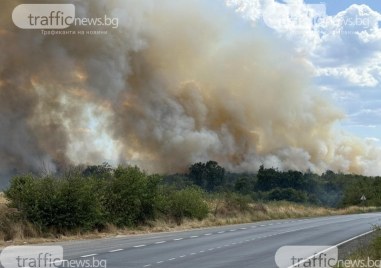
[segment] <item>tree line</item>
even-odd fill
[[[193,184],[199,186],[207,192],[234,192],[250,197],[254,200],[265,201],[276,201],[283,200],[300,203],[306,203],[323,206],[336,207],[355,205],[381,206],[381,177],[370,177],[353,174],[336,173],[329,170],[322,174],[315,174],[309,171],[303,172],[291,170],[283,171],[273,168],[266,168],[262,165],[256,173],[236,173],[228,172],[215,161],[209,161],[205,163],[196,163],[190,166],[188,173],[165,176],[165,181],[169,184],[176,185],[181,188]],[[362,195],[366,196],[366,201],[361,200]]]
[[[130,166],[113,168],[107,164],[77,167],[63,174],[38,176],[32,174],[17,176],[12,179],[10,186],[4,193],[10,202],[9,206],[18,210],[21,218],[37,226],[42,231],[54,229],[56,233],[68,230],[101,230],[110,224],[120,227],[138,226],[159,219],[173,221],[179,224],[186,218],[203,220],[211,212],[206,201],[207,197],[216,196],[228,198],[234,206],[244,209],[252,201],[261,202],[286,200],[292,202],[334,207],[340,207],[354,205],[381,206],[381,178],[339,173],[328,171],[320,175],[309,172],[291,171],[282,171],[261,166],[257,173],[236,173],[228,172],[215,161],[193,163],[185,174],[165,175],[148,174],[137,167]],[[365,202],[360,199],[363,194],[368,198]]]

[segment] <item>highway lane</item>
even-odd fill
[[[76,241],[61,243],[64,248],[65,260],[106,260],[108,268],[144,268],[148,267],[157,268],[165,267],[188,268],[200,267],[204,268],[221,267],[252,267],[269,268],[276,267],[274,257],[277,250],[281,247],[287,245],[334,245],[355,236],[371,230],[373,225],[381,225],[381,213],[364,214],[289,220],[278,220],[195,230],[188,231],[131,236],[126,236],[96,240]]]

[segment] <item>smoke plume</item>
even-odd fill
[[[261,164],[282,169],[311,170],[317,172],[331,170],[375,175],[381,172],[379,151],[364,141],[340,131],[337,125],[344,115],[320,95],[310,82],[308,67],[303,58],[296,55],[285,44],[246,24],[231,10],[224,8],[224,2],[206,1],[121,1],[75,1],[77,16],[100,17],[105,14],[119,18],[119,28],[109,29],[105,35],[44,35],[38,30],[22,30],[13,25],[11,18],[12,11],[21,1],[1,1],[0,33],[0,175],[6,176],[18,172],[60,169],[70,164],[93,164],[108,161],[114,164],[123,163],[136,164],[149,171],[166,172],[184,171],[190,163],[212,159],[232,170],[256,171]]]

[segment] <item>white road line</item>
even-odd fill
[[[155,263],[160,264],[164,262],[162,261],[159,261]]]
[[[155,244],[162,244],[168,242],[166,241],[158,241],[160,242],[155,242]]]
[[[211,248],[209,249],[208,250],[208,251],[212,251],[216,248]]]
[[[147,245],[142,245],[144,244],[140,245],[132,246],[135,248],[145,247]]]
[[[230,230],[230,232],[235,232],[236,230],[237,229],[234,229]]]
[[[187,256],[186,255],[183,255],[179,256],[179,258],[183,258]]]
[[[122,251],[124,250],[122,249],[116,249],[114,250],[110,250],[109,253],[117,252]]]
[[[182,238],[181,238],[172,239],[175,241],[179,241],[184,239]]]
[[[172,259],[168,259],[168,261],[172,261],[177,259],[175,258],[170,258]]]
[[[240,230],[246,230],[248,228],[242,227],[244,228],[240,228]]]
[[[222,234],[226,232],[224,231],[219,231],[218,234]]]
[[[194,255],[198,254],[193,252],[191,253],[190,254],[190,255]]]
[[[150,264],[146,264],[148,265],[144,265],[143,267],[150,267],[152,265]]]
[[[206,233],[208,234],[204,234],[204,236],[209,236],[213,234],[211,233]]]
[[[198,238],[200,236],[190,236],[190,238]]]
[[[198,252],[200,253],[204,253],[206,251],[202,250],[200,251]]]
[[[88,254],[90,255],[85,255],[79,257],[84,258],[95,256],[99,255],[97,254]]]
[[[327,252],[336,247],[337,248],[342,245],[359,238],[371,233],[375,231],[376,230],[372,230],[367,232],[351,238],[335,245],[328,248],[313,255],[293,265],[288,267],[289,268],[300,267],[301,264],[303,264],[313,258],[317,256],[319,256],[326,252]]]
[[[257,228],[257,226],[251,226],[251,228]]]

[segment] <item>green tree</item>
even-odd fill
[[[192,181],[197,185],[210,192],[215,190],[219,187],[224,185],[225,181],[225,170],[223,167],[219,166],[217,162],[213,161],[209,161],[206,163],[196,163],[190,166],[189,171],[189,176]]]
[[[120,167],[115,170],[114,178],[108,182],[108,186],[106,190],[108,195],[105,201],[105,205],[108,216],[107,217],[110,222],[118,226],[135,226],[139,224],[144,223],[148,220],[154,219],[155,215],[155,201],[158,191],[158,185],[162,179],[158,176],[153,175],[149,176],[137,167]]]

